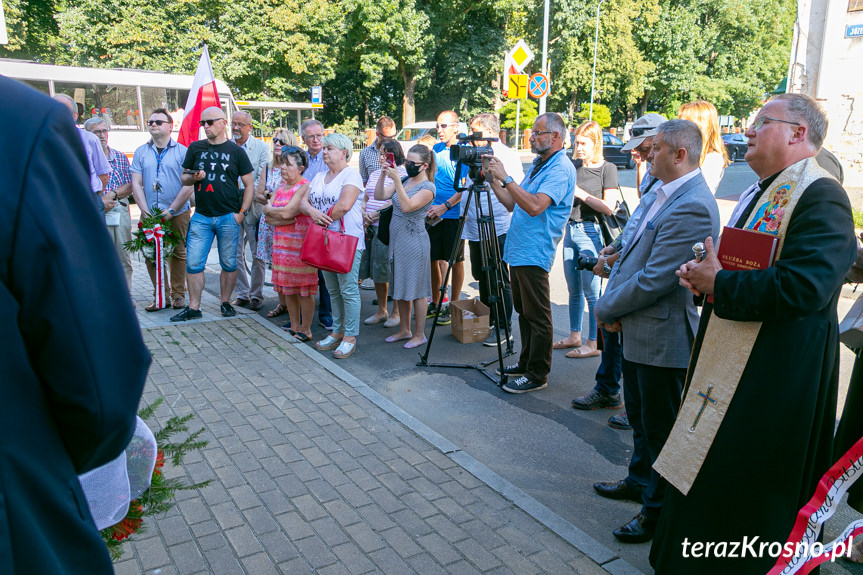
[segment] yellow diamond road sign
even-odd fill
[[[524,71],[524,67],[532,61],[535,56],[523,39],[517,42],[509,52],[508,55],[513,63],[519,71]]]

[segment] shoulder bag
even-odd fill
[[[620,186],[618,184],[618,199],[616,202],[615,207],[610,215],[600,214],[599,225],[602,235],[604,245],[606,246],[612,243],[623,231],[631,215],[629,208],[625,200]]]
[[[303,263],[325,271],[342,274],[348,273],[352,267],[357,247],[358,239],[354,236],[345,233],[344,219],[340,218],[340,231],[334,231],[322,226],[314,224],[310,226],[304,240],[300,256]],[[332,207],[328,213],[332,213]]]

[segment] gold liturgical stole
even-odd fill
[[[660,474],[686,496],[689,492],[705,459],[734,395],[759,333],[761,322],[749,322],[726,320],[713,314],[709,319],[697,363],[688,368],[693,371],[691,381],[671,433],[653,467]],[[800,197],[810,184],[823,177],[830,177],[828,173],[818,166],[814,158],[806,158],[786,168],[761,195],[761,199],[743,229],[771,234],[778,237],[776,259],[780,259],[786,231],[793,211]]]

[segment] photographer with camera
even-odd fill
[[[468,241],[470,258],[471,272],[479,285],[480,300],[491,309],[492,329],[496,323],[503,331],[503,324],[498,324],[497,307],[490,304],[489,297],[493,286],[488,285],[487,275],[483,270],[482,254],[476,206],[466,206],[462,201],[465,220],[461,238]],[[496,194],[478,194],[482,213],[488,216],[490,209],[494,216],[494,227],[500,255],[503,251],[512,215],[500,202]],[[499,141],[477,140],[472,143],[480,147],[490,146],[494,155],[502,161],[506,172],[519,181],[525,178],[520,157],[516,152]],[[476,116],[470,120],[470,130],[472,134],[480,133],[485,137],[498,139],[500,130],[499,120],[494,114],[484,113]],[[510,326],[513,307],[509,269],[505,262],[500,261],[503,283],[502,293],[506,325]],[[484,345],[492,347],[497,345],[497,338],[493,329]],[[491,177],[488,182],[492,188],[501,188],[501,182]],[[510,328],[510,340],[513,334]]]
[[[531,171],[519,185],[507,172],[502,160],[494,156],[484,156],[486,178],[498,180],[502,185],[492,187],[501,203],[513,214],[508,234],[510,240],[505,243],[503,260],[511,267],[512,293],[514,308],[519,314],[519,326],[521,338],[521,353],[517,364],[504,368],[504,375],[518,377],[505,383],[502,390],[512,393],[523,393],[546,388],[551,367],[553,334],[550,295],[549,274],[555,255],[556,247],[562,236],[570,212],[576,184],[576,170],[563,151],[564,142],[568,135],[565,122],[559,114],[547,113],[536,117],[530,137],[531,151],[537,155]]]

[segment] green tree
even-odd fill
[[[593,115],[592,119],[598,123],[603,129],[607,128],[611,126],[612,120],[610,109],[606,106],[601,104],[593,104]],[[589,103],[585,103],[581,105],[580,110],[574,115],[573,124],[587,122],[590,118],[590,111],[591,107]]]
[[[518,123],[519,125],[519,131],[532,128],[533,123],[538,115],[538,106],[537,101],[529,99],[521,100],[521,104]],[[517,104],[517,100],[509,100],[503,107],[497,110],[500,115],[500,122],[501,128],[513,130],[516,126]]]

